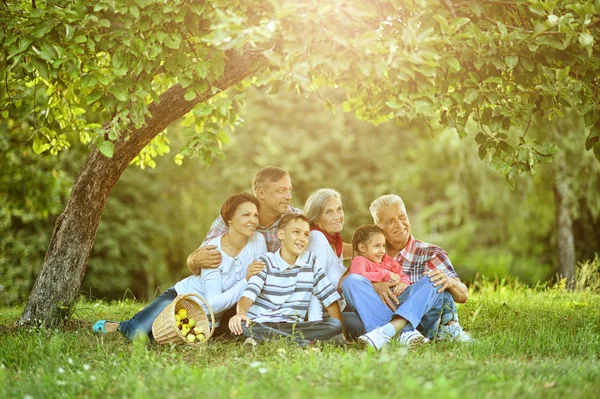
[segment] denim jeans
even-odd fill
[[[150,304],[139,312],[129,320],[121,322],[119,326],[119,330],[127,339],[132,340],[139,334],[146,334],[152,340],[152,325],[157,316],[177,297],[177,292],[172,286],[160,295]]]
[[[438,287],[434,287],[429,278],[424,277],[409,287],[399,296],[400,305],[394,312],[382,301],[369,280],[357,274],[351,274],[344,279],[342,286],[345,299],[355,308],[366,330],[371,331],[390,322],[394,314],[403,318],[408,322],[403,331],[407,331],[417,328],[428,338],[432,338],[436,335],[441,319],[444,324],[453,319],[456,310],[453,298],[448,292],[438,293]]]

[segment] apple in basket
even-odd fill
[[[181,320],[186,319],[188,317],[188,313],[186,309],[184,308],[179,308],[181,309],[177,310],[176,315],[178,315],[179,316]]]

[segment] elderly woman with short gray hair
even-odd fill
[[[330,188],[323,188],[317,190],[310,195],[306,202],[303,212],[309,221],[311,228],[308,250],[315,254],[319,262],[324,269],[328,278],[333,286],[337,288],[341,277],[346,271],[343,262],[343,241],[340,233],[343,229],[344,213],[340,192]],[[357,314],[341,299],[340,308],[343,312],[344,325],[347,337],[357,337],[366,332]],[[313,296],[308,313],[308,321],[321,320],[324,316],[329,317],[317,298]]]

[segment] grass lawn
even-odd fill
[[[125,319],[136,313],[143,304],[126,301],[112,303],[81,301],[67,327],[61,330],[17,329],[12,327],[20,314],[21,308],[0,308],[0,398],[160,398],[376,398],[426,397],[445,398],[503,398],[538,397],[585,398],[598,397],[600,390],[600,296],[587,292],[570,293],[559,289],[532,289],[487,283],[479,285],[471,294],[469,302],[459,308],[462,325],[478,340],[475,344],[435,343],[410,351],[393,344],[378,353],[353,346],[343,348],[327,345],[303,348],[282,341],[253,347],[234,342],[212,341],[198,348],[148,345],[142,342],[129,343],[119,334],[100,336],[90,333],[91,324],[98,319]]]

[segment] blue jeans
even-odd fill
[[[157,316],[177,297],[177,292],[172,286],[160,295],[150,304],[139,312],[129,320],[121,322],[119,326],[119,330],[127,339],[132,340],[139,334],[143,334],[152,339],[152,325]]]
[[[408,322],[403,331],[408,331],[417,328],[428,338],[433,338],[437,333],[440,321],[445,324],[454,318],[456,310],[453,298],[448,292],[439,293],[427,277],[422,278],[414,284],[410,286],[398,297],[401,305],[393,312],[380,298],[368,279],[356,274],[351,274],[344,279],[342,286],[345,299],[355,308],[367,332],[390,322],[394,315],[404,318]]]

